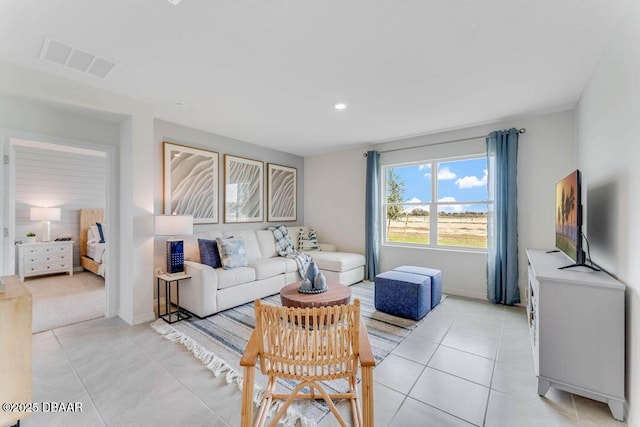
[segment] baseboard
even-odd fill
[[[486,292],[484,293],[480,292],[472,291],[466,289],[447,287],[443,287],[443,293],[449,295],[460,296],[465,297],[487,301]]]
[[[151,312],[136,316],[132,318],[132,317],[124,315],[120,310],[118,316],[126,322],[131,325],[135,325],[152,321],[156,318],[154,311],[152,310]]]

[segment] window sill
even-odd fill
[[[487,254],[487,248],[456,247],[452,246],[435,246],[419,244],[400,243],[388,242],[384,242],[381,246],[385,248],[393,248],[404,249],[419,250],[436,251],[449,252],[468,253]]]

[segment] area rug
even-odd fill
[[[203,319],[194,318],[169,325],[161,319],[151,324],[152,328],[169,340],[183,344],[197,358],[216,376],[225,375],[227,383],[242,387],[242,369],[239,362],[255,324],[254,303],[248,303]],[[352,300],[356,298],[361,301],[361,316],[366,326],[377,365],[421,322],[397,317],[375,310],[374,305],[374,284],[370,282],[361,282],[350,287],[352,291]],[[291,406],[281,421],[285,425],[295,425],[298,419],[303,426],[314,426],[329,410],[324,401],[305,401]],[[257,373],[254,395],[254,402],[259,403],[267,379]],[[344,391],[347,385],[345,381],[333,381],[325,384],[329,390]],[[281,297],[278,294],[262,299],[264,303],[279,306]],[[295,385],[291,382],[281,381],[278,386],[285,390],[291,390]],[[270,411],[276,411],[282,402],[278,402]]]

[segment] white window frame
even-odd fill
[[[455,246],[438,244],[438,209],[440,206],[463,205],[487,205],[487,216],[489,213],[494,202],[489,199],[489,193],[487,190],[487,200],[470,201],[442,202],[438,201],[438,181],[437,177],[438,165],[442,163],[486,158],[486,155],[474,154],[468,155],[400,163],[388,164],[382,166],[382,181],[381,190],[382,210],[381,214],[383,238],[383,245],[390,246],[395,246],[444,249],[451,250],[458,250],[478,252],[486,252],[488,248],[482,248],[467,246]],[[429,202],[397,203],[387,203],[387,177],[389,169],[415,165],[430,165],[432,173],[431,180],[431,199]],[[387,225],[387,206],[428,206],[429,216],[429,243],[413,243],[390,241],[387,238],[388,234]],[[490,233],[487,228],[487,235]]]

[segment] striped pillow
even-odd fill
[[[299,233],[298,246],[299,250],[304,251],[317,250],[319,249],[319,245],[316,234],[314,230],[310,228],[308,234],[306,232],[304,228],[300,228]]]

